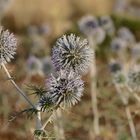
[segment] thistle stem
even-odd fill
[[[130,94],[133,95],[136,100],[140,103],[140,98],[130,87],[126,84],[124,85]]]
[[[1,65],[2,66],[10,81],[17,90],[20,95],[24,97],[23,98],[29,103],[27,104],[31,105],[34,109],[35,107],[32,103],[28,98],[25,92],[21,90],[17,84],[15,82],[11,76],[8,70],[4,64],[3,62]]]
[[[123,96],[122,92],[119,86],[115,83],[114,82],[117,92],[119,95],[121,99],[123,104],[124,104],[125,108],[126,115],[128,120],[129,125],[132,137],[132,140],[139,140],[137,138],[135,126],[133,121],[131,113],[128,105],[128,100],[124,97],[126,96]]]
[[[94,59],[91,65],[90,70],[91,85],[91,96],[92,108],[94,115],[94,120],[93,124],[94,130],[96,135],[99,135],[100,134],[99,121],[99,116],[97,104],[97,85],[96,87],[97,81],[96,82],[97,77],[97,73],[96,62],[96,58],[94,54]],[[91,37],[87,38],[89,39],[89,43],[90,47],[94,47],[93,49],[95,49],[94,45],[93,41]]]
[[[54,128],[55,132],[56,140],[65,140],[65,138],[64,131],[62,123],[62,113],[60,109],[58,109],[58,111],[57,109],[55,113],[56,119],[54,122]]]

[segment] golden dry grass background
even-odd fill
[[[66,30],[71,28],[72,20],[76,14],[80,14],[80,16],[86,14],[92,14],[101,15],[110,14],[112,10],[112,6],[114,2],[114,0],[13,0],[13,2],[12,4],[7,12],[7,16],[10,17],[11,17],[13,23],[16,27],[17,28],[21,28],[25,26],[27,26],[31,24],[39,24],[43,22],[47,22],[47,23],[51,24],[52,29],[54,34],[56,35],[61,34]]]
[[[14,0],[5,15],[3,19],[3,24],[8,28],[18,34],[19,40],[24,38],[28,39],[27,34],[22,35],[22,31],[26,29],[31,25],[41,25],[42,23],[46,23],[50,26],[51,30],[51,34],[48,39],[47,37],[45,42],[55,39],[59,36],[63,35],[65,32],[73,30],[73,26],[78,19],[83,16],[87,14],[97,15],[97,16],[101,15],[112,14],[112,10],[115,0]],[[15,111],[20,110],[26,107],[23,100],[18,96],[15,90],[12,86],[5,78],[4,72],[0,71],[0,125],[0,140],[30,140],[34,139],[31,132],[33,132],[34,120],[28,120],[23,117],[20,117],[15,121],[7,125],[8,119],[9,114]],[[109,89],[110,88],[102,88],[99,97],[99,109],[101,113],[101,123],[103,127],[103,138],[100,140],[116,140],[116,126],[120,126],[120,133],[122,134],[124,130],[119,124],[114,123],[125,123],[125,116],[123,112],[123,107],[119,105],[121,104],[120,101],[116,96],[113,88]],[[87,140],[93,132],[89,132],[89,128],[91,127],[93,115],[92,112],[90,100],[90,96],[88,93],[88,81],[84,82],[86,83],[87,92],[82,101],[69,112],[65,114],[64,118],[66,131],[67,140]],[[28,53],[28,46],[24,49],[21,43],[18,49],[18,61],[16,58],[16,62],[7,66],[12,74],[16,77],[16,80],[20,86],[24,85],[25,74],[24,67],[26,67],[23,58],[27,55],[26,52]],[[105,70],[106,66],[102,60],[99,60],[99,71],[102,75],[98,79],[104,80],[108,74]],[[45,81],[43,80],[36,76],[32,79],[37,83],[41,84]],[[45,47],[47,48],[52,46],[55,42],[50,42],[51,44],[48,43]],[[139,115],[135,120],[135,122],[139,122]],[[124,124],[126,128],[129,133],[129,129],[126,124]],[[132,104],[131,109],[135,108],[135,104]],[[118,113],[118,117],[116,117],[116,112]],[[88,77],[84,77],[86,81]],[[122,139],[125,140],[131,140],[129,139]],[[140,1],[136,0],[134,1]],[[139,126],[136,127],[139,128]]]

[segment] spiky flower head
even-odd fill
[[[50,73],[53,73],[54,71],[51,59],[50,57],[46,57],[41,60],[42,62],[42,70],[45,76],[50,75]]]
[[[128,72],[128,77],[127,78],[129,79],[127,79],[129,87],[133,90],[136,91],[140,91],[140,69],[138,67],[134,67],[133,69]]]
[[[90,16],[85,16],[79,20],[78,25],[81,32],[87,36],[93,39],[93,40],[95,44],[96,46],[96,44],[100,44],[104,41],[105,37],[105,35],[106,35],[104,30],[100,27],[98,21],[96,17],[92,16],[88,15]]]
[[[99,24],[98,26],[98,21],[96,17],[89,15],[83,17],[79,20],[78,24],[80,31],[86,35],[86,36],[91,35],[92,35],[94,30],[97,28],[98,28]]]
[[[99,20],[99,22],[101,26],[102,28],[103,26],[103,28],[106,32],[108,35],[113,35],[115,31],[114,23],[113,22],[110,16],[101,16]]]
[[[128,46],[126,41],[120,38],[117,37],[115,38],[111,41],[111,49],[116,52],[119,52],[125,50],[127,47]]]
[[[112,73],[116,73],[122,70],[122,65],[118,62],[112,62],[114,63],[110,63],[109,67],[111,72]]]
[[[124,40],[128,42],[129,43],[134,43],[135,41],[135,37],[131,31],[127,28],[125,27],[121,27],[118,31],[118,37],[119,37]]]
[[[15,53],[16,55],[17,44],[17,40],[14,35],[7,30],[4,30],[3,27],[0,27],[0,64],[2,63],[6,63],[11,61],[12,58],[13,60]]]
[[[93,56],[94,54],[92,50],[88,45],[88,41],[86,39],[82,40],[81,41],[80,37],[77,37],[73,34],[67,36],[65,35],[63,36],[57,40],[56,44],[53,49],[52,54],[52,60],[54,67],[58,70],[65,69],[63,70],[69,71],[73,71],[78,74],[83,74],[87,72],[90,64],[91,64],[93,60]]]
[[[81,81],[81,77],[76,75],[72,72],[68,73],[63,71],[61,71],[58,76],[56,76],[50,75],[52,76],[48,79],[46,84],[47,86],[48,91],[45,97],[40,103],[44,104],[44,105],[49,103],[54,106],[60,106],[65,108],[67,107],[71,107],[71,106],[76,104],[79,100],[80,102],[81,97],[83,94],[83,84],[84,86],[82,79]]]
[[[28,57],[30,58],[27,59],[27,70],[28,74],[33,75],[38,74],[42,76],[43,74],[42,69],[43,67],[41,62],[40,59],[35,56],[32,55]]]

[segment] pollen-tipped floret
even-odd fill
[[[51,76],[47,81],[47,87],[48,91],[46,95],[46,99],[49,99],[54,106],[71,107],[71,106],[76,104],[79,100],[80,102],[81,97],[83,94],[83,89],[84,91],[83,84],[84,86],[82,79],[81,81],[81,77],[76,75],[72,72],[68,73],[63,71],[61,71],[58,77],[57,75],[56,77],[52,75]],[[44,104],[44,101],[43,102]]]
[[[0,64],[3,63],[11,62],[10,61],[12,58],[13,60],[15,53],[16,55],[17,41],[14,35],[7,30],[4,30],[1,26],[0,31]]]
[[[87,72],[88,70],[89,65],[91,64],[93,60],[93,56],[94,54],[92,50],[88,45],[88,41],[86,39],[82,40],[81,41],[80,37],[76,37],[76,36],[72,34],[67,36],[65,35],[59,39],[57,40],[56,44],[53,49],[52,56],[52,61],[56,70],[60,70],[63,69],[67,71],[73,71],[78,74],[83,74]]]

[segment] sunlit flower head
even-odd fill
[[[83,40],[79,38],[81,37],[76,37],[76,36],[72,34],[67,36],[65,35],[63,36],[57,40],[56,44],[53,49],[52,54],[52,61],[54,65],[54,67],[58,70],[65,69],[63,70],[69,71],[73,71],[78,74],[83,74],[87,72],[90,64],[91,64],[93,60],[93,56],[94,54],[92,50],[88,45],[88,41],[85,39]]]
[[[52,102],[57,106],[67,107],[71,107],[71,106],[76,104],[77,102],[81,100],[81,96],[83,95],[83,89],[84,91],[83,85],[84,85],[82,80],[80,76],[74,75],[76,74],[72,72],[68,73],[64,71],[61,71],[58,76],[55,76],[51,75],[51,76],[47,81],[46,86],[47,84],[48,93],[46,95],[47,98],[51,99]]]
[[[4,30],[1,26],[0,28],[0,63],[6,63],[11,61],[11,59],[14,59],[14,55],[16,54],[17,44],[17,40],[14,35],[7,30]]]

